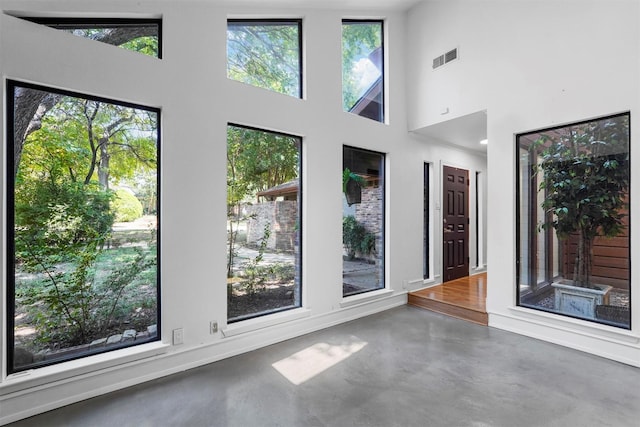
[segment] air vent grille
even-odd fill
[[[445,57],[445,63],[448,63],[456,59],[457,57],[457,48],[448,52],[444,55]]]
[[[444,55],[441,55],[433,59],[433,69],[437,68],[443,65],[444,65],[445,61]]]
[[[433,59],[433,64],[432,68],[435,69],[452,61],[458,59],[458,52],[457,48],[455,48]]]

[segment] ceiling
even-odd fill
[[[415,133],[433,138],[441,142],[458,146],[474,151],[487,153],[487,145],[482,145],[478,142],[487,138],[487,115],[485,110],[445,121],[416,130]]]
[[[303,7],[329,9],[335,8],[344,9],[358,9],[381,10],[406,10],[423,0],[268,0],[268,7]],[[242,6],[265,6],[267,3],[263,0],[223,0],[228,4]]]

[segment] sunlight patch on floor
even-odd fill
[[[326,370],[348,358],[359,351],[368,344],[355,337],[351,337],[350,341],[346,343],[338,345],[333,345],[325,343],[317,343],[286,358],[276,362],[272,366],[289,381],[295,385],[299,385],[318,375]]]

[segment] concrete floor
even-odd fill
[[[458,320],[412,307],[400,307],[395,309],[182,373],[76,404],[13,424],[17,426],[338,426],[564,426],[638,426],[640,422],[640,369],[540,341]]]

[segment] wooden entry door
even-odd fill
[[[469,189],[469,179],[467,170],[444,166],[443,173],[443,260],[443,282],[469,276],[469,247],[468,243],[469,237],[469,199],[468,195]]]

